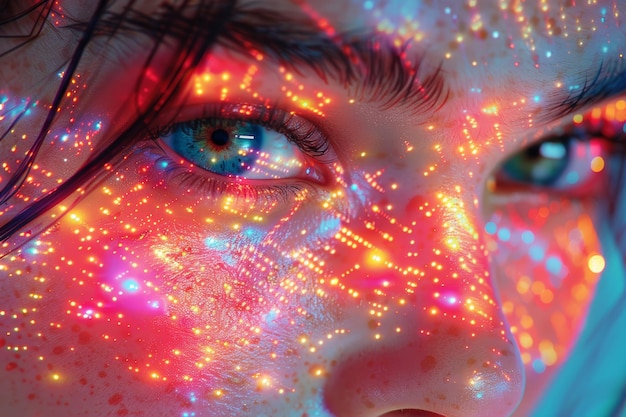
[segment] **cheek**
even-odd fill
[[[0,265],[11,279],[2,283],[15,298],[7,301],[3,315],[23,310],[32,315],[32,322],[21,316],[7,327],[19,322],[30,336],[19,342],[15,333],[2,343],[39,346],[36,355],[43,358],[30,377],[48,383],[56,378],[85,379],[86,386],[113,381],[106,374],[153,383],[155,387],[201,382],[214,388],[217,397],[221,390],[245,393],[264,388],[260,370],[275,368],[276,357],[305,373],[310,366],[298,365],[311,346],[301,343],[299,335],[329,334],[334,320],[341,315],[341,302],[329,295],[320,298],[317,288],[327,246],[323,243],[336,232],[334,215],[312,215],[322,200],[279,204],[272,200],[201,196],[203,191],[190,185],[184,193],[179,186],[168,187],[175,180],[159,169],[155,156],[143,151],[111,175],[78,204],[71,208],[54,226],[23,247],[20,255]],[[18,363],[28,355],[32,364],[38,361],[25,351]],[[251,364],[250,356],[259,357]]]
[[[563,361],[571,348],[579,332],[590,303],[596,282],[605,265],[601,247],[594,225],[590,203],[566,199],[550,198],[543,195],[540,202],[526,203],[517,201],[498,207],[486,224],[486,230],[490,240],[489,246],[494,252],[493,257],[504,311],[521,351],[522,359],[528,370],[529,381],[535,379]]]

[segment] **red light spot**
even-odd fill
[[[115,405],[120,404],[123,398],[121,394],[117,393],[115,393],[108,399],[108,403],[111,405]]]

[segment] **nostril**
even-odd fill
[[[446,417],[442,415],[437,413],[424,410],[416,409],[404,409],[388,412],[378,417]]]

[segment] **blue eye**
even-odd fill
[[[502,163],[493,176],[492,191],[500,192],[540,189],[547,189],[566,193],[571,196],[576,195],[583,196],[592,192],[603,185],[599,183],[604,177],[604,166],[611,147],[611,139],[601,136],[597,136],[585,131],[580,131],[574,134],[554,137],[540,142],[518,152]]]
[[[500,180],[507,180],[511,182],[518,183],[541,186],[547,186],[552,185],[559,181],[570,164],[572,145],[570,137],[556,140],[547,140],[529,147],[519,152],[508,159],[501,167],[500,176]]]
[[[171,126],[165,134],[160,135],[161,141],[177,154],[198,167],[217,175],[247,179],[278,179],[303,177],[320,180],[313,159],[302,151],[298,145],[299,137],[298,128],[302,128],[303,122],[296,123],[295,131],[288,136],[278,131],[260,124],[241,120],[212,117],[208,118],[178,123]],[[306,146],[311,147],[311,137],[315,134],[315,129],[307,128]]]

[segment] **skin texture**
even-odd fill
[[[591,123],[620,124],[623,102],[613,96],[554,116],[549,110],[598,73],[600,62],[618,62],[601,74],[623,71],[624,8],[607,1],[592,5],[552,1],[534,5],[500,2],[327,1],[303,2],[274,0],[262,3],[270,10],[300,17],[328,34],[377,32],[383,48],[406,44],[405,65],[420,63],[417,84],[437,72],[444,82],[440,98],[423,107],[386,103],[352,82],[321,77],[308,67],[290,68],[266,56],[218,45],[200,62],[151,128],[205,117],[219,110],[225,119],[244,119],[268,106],[293,116],[285,130],[312,125],[331,142],[327,153],[315,159],[285,140],[280,146],[311,169],[262,167],[276,177],[259,180],[229,178],[194,167],[172,148],[167,132],[136,142],[92,180],[5,242],[0,264],[0,401],[2,414],[32,416],[392,416],[405,409],[449,417],[526,416],[574,344],[605,263],[620,262],[613,240],[598,231],[608,228],[607,205],[615,198],[608,185],[620,162],[603,138],[575,145],[577,180],[540,187],[501,178],[502,163],[527,147],[578,127],[587,132]],[[2,208],[1,223],[6,224],[33,201],[72,176],[95,151],[124,130],[156,93],[175,48],[163,48],[149,69],[141,89],[136,89],[151,42],[141,35],[126,34],[88,47],[27,181]],[[6,130],[25,101],[38,101],[0,143],[3,165],[0,186],[7,182],[37,135],[58,87],[59,73],[77,45],[77,36],[62,23],[89,18],[95,5],[61,0],[37,39],[0,60],[4,114],[0,126]],[[135,2],[135,9],[154,13],[153,2]],[[589,169],[595,156],[607,161],[604,169]],[[1,39],[2,51],[16,44],[14,39]],[[112,10],[123,10],[126,2],[115,2]]]

